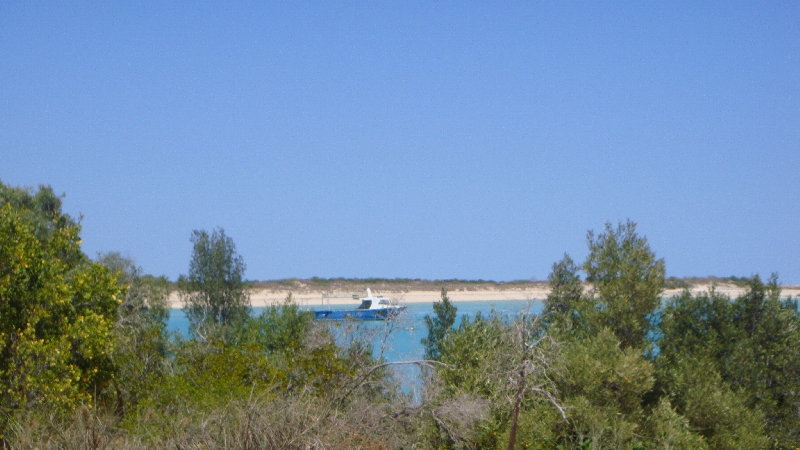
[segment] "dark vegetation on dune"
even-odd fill
[[[481,314],[459,320],[444,288],[431,316],[426,318],[425,360],[389,363],[373,350],[374,335],[392,330],[344,322],[334,326],[314,321],[289,298],[253,317],[249,301],[243,261],[225,230],[195,231],[189,271],[176,282],[146,274],[131,261],[113,252],[90,259],[80,250],[80,223],[61,212],[61,201],[47,185],[33,190],[0,185],[0,448],[51,449],[206,448],[265,449],[358,448],[365,449],[530,448],[553,449],[783,449],[800,447],[800,317],[795,299],[781,297],[777,277],[726,279],[746,287],[746,294],[733,299],[713,291],[695,295],[687,290],[663,303],[661,297],[665,287],[684,287],[697,281],[665,278],[665,267],[630,221],[587,234],[588,258],[579,264],[566,255],[553,265],[548,280],[551,291],[542,314]],[[168,295],[173,286],[179,289],[191,325],[189,338],[167,333]],[[330,286],[339,283],[448,285],[456,280],[319,279],[270,281]],[[423,391],[417,399],[399,389],[392,369],[402,363],[420,365]],[[495,282],[458,280],[461,284],[489,285]]]
[[[439,291],[443,285],[450,290],[462,290],[466,291],[520,289],[543,287],[549,287],[549,281],[527,280],[495,281],[491,280],[447,279],[436,280],[401,278],[327,278],[313,277],[308,279],[293,278],[259,281],[248,281],[247,286],[254,289],[261,289],[277,291],[290,289],[299,291],[306,290],[313,290],[348,291],[359,292],[369,287],[386,290],[401,291],[419,290],[424,291]],[[663,289],[683,289],[697,286],[718,285],[732,285],[743,288],[749,285],[751,277],[739,277],[735,276],[721,277],[714,276],[698,277],[678,277],[672,276],[664,279]]]
[[[428,291],[439,291],[443,285],[452,290],[479,290],[492,289],[496,290],[525,288],[535,286],[547,286],[547,281],[516,280],[510,281],[470,280],[454,279],[432,280],[400,278],[325,278],[313,277],[309,279],[299,279],[295,278],[265,281],[249,281],[249,286],[256,289],[283,290],[290,289],[304,290],[361,291],[367,288],[401,291],[419,290]]]

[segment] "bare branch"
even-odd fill
[[[373,366],[367,370],[347,392],[339,399],[339,403],[343,403],[353,392],[364,384],[369,376],[377,370],[386,367],[396,365],[405,365],[412,364],[424,367],[429,367],[431,368],[437,365],[447,368],[449,370],[453,369],[449,366],[439,361],[433,360],[412,360],[410,361],[404,361],[386,362]]]

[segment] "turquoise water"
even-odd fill
[[[395,320],[386,322],[381,321],[361,322],[322,321],[333,329],[335,336],[343,343],[349,339],[360,339],[371,341],[373,346],[373,355],[390,362],[408,361],[423,359],[424,349],[420,341],[428,335],[424,320],[425,315],[433,315],[433,303],[412,303]],[[533,313],[541,313],[543,306],[542,300],[504,300],[502,301],[475,301],[454,303],[458,310],[456,324],[460,323],[462,316],[466,315],[472,317],[478,312],[486,315],[493,309],[504,314],[513,315],[529,309]],[[394,369],[397,380],[403,387],[404,391],[416,399],[420,398],[419,390],[422,384],[419,378],[419,368],[414,365],[396,365]],[[168,324],[168,330],[179,332],[185,336],[188,334],[188,322],[182,310],[172,308]],[[253,315],[259,315],[264,308],[253,308]],[[330,307],[334,309],[347,309],[346,305]]]
[[[425,315],[433,315],[433,303],[412,303],[394,321],[386,322],[379,321],[371,322],[362,322],[355,324],[359,331],[369,335],[374,335],[372,338],[376,357],[381,352],[386,360],[392,362],[422,358],[424,352],[420,340],[428,335],[423,319]],[[542,309],[542,300],[504,300],[502,301],[480,301],[460,302],[455,304],[458,310],[457,325],[463,315],[473,316],[478,312],[485,314],[489,313],[493,308],[501,313],[512,315],[529,308],[532,313],[539,313]],[[168,330],[179,332],[185,336],[188,334],[188,320],[181,309],[172,309],[168,323]],[[335,328],[343,328],[345,324],[333,321],[328,324]],[[264,307],[253,308],[253,315],[259,315]],[[346,310],[347,306],[331,306],[332,309],[342,308]]]

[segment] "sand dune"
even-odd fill
[[[328,291],[316,289],[254,289],[250,291],[251,302],[253,307],[261,307],[281,303],[291,291],[296,303],[305,306],[350,305],[354,306],[359,304],[359,300],[352,298],[366,295],[366,292],[346,291]],[[520,288],[493,289],[489,288],[479,289],[457,289],[447,292],[452,302],[521,300],[544,300],[550,291],[546,284],[540,284],[535,286]],[[439,300],[440,290],[381,290],[373,289],[373,295],[380,294],[396,300],[401,304],[418,303],[429,303]],[[734,285],[726,284],[716,285],[716,291],[733,298],[745,293],[745,289]],[[800,285],[783,286],[782,296],[800,297]],[[178,292],[173,292],[170,296],[170,303],[173,308],[178,308],[182,306]],[[691,291],[696,294],[710,289],[712,285],[698,285],[692,287]],[[681,293],[682,289],[670,289],[663,292],[664,297],[670,297]]]

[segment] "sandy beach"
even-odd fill
[[[366,291],[342,290],[301,289],[250,289],[250,299],[253,307],[262,307],[282,303],[290,292],[295,301],[302,306],[359,305],[358,297],[366,296]],[[452,302],[521,300],[544,300],[550,291],[546,284],[541,283],[531,287],[495,289],[490,288],[468,289],[454,289],[447,292]],[[372,289],[373,295],[382,295],[398,301],[402,304],[419,303],[430,303],[440,299],[440,291],[431,289],[413,290]],[[734,298],[745,293],[745,289],[731,284],[718,284],[715,291]],[[782,286],[782,297],[800,297],[800,285]],[[171,308],[180,308],[182,304],[178,292],[173,292],[170,296]],[[710,290],[711,285],[695,285],[690,290],[695,294]],[[664,291],[663,296],[670,297],[681,293],[683,289],[669,289]]]

